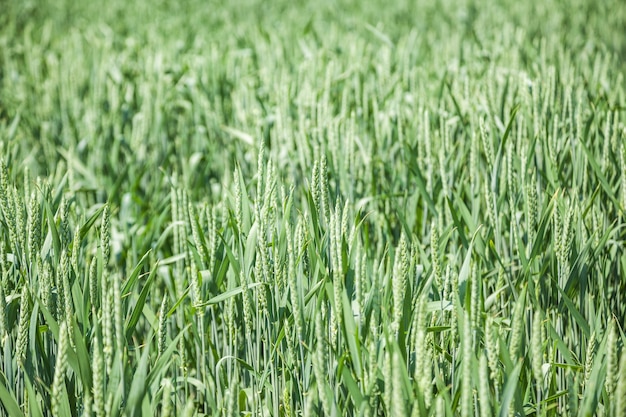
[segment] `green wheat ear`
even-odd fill
[[[30,292],[27,286],[23,286],[21,294],[19,318],[18,322],[16,352],[15,356],[19,365],[24,368],[29,340],[28,339],[28,334],[31,312],[31,299]]]
[[[409,267],[409,249],[406,236],[402,232],[396,251],[394,261],[392,280],[393,310],[392,330],[397,334],[402,319],[406,285],[407,278]]]
[[[618,346],[617,327],[615,319],[612,319],[609,324],[609,328],[607,329],[606,348],[606,368],[605,387],[606,391],[611,398],[614,398],[615,391],[619,366],[618,361]]]
[[[616,403],[615,416],[621,416],[626,415],[626,349],[622,348],[621,360],[620,361],[619,372],[617,384],[616,396]]]
[[[101,417],[105,416],[105,400],[104,396],[106,384],[106,373],[104,361],[102,354],[102,347],[100,333],[98,327],[95,327],[92,348],[91,362],[92,380],[92,388],[94,404],[93,406],[96,417]]]
[[[108,204],[106,204],[102,213],[102,220],[101,225],[100,234],[102,249],[102,254],[104,262],[105,268],[108,264],[110,256],[110,242],[111,238],[110,213],[110,208]]]
[[[57,355],[53,382],[52,385],[52,411],[54,415],[63,415],[66,411],[61,408],[64,406],[63,402],[67,401],[67,396],[65,382],[65,375],[68,364],[68,351],[70,348],[69,342],[70,337],[68,332],[68,328],[65,322],[62,322],[59,331],[59,338]],[[66,403],[64,407],[68,407]]]
[[[487,356],[483,353],[481,353],[479,361],[479,384],[478,393],[480,408],[480,417],[487,417],[491,415],[491,395],[489,379],[488,373]]]

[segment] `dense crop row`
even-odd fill
[[[626,415],[626,280],[626,141],[625,112],[626,7],[619,2],[502,2],[487,9],[466,2],[442,1],[435,5],[323,3],[317,6],[276,2],[272,7],[248,1],[237,6],[112,1],[111,8],[89,2],[6,4],[0,30],[0,416],[239,415],[307,416],[322,415],[404,416]]]

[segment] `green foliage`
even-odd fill
[[[625,118],[626,4],[620,1],[498,1],[490,6],[454,0],[431,2],[259,2],[112,2],[2,2],[0,21],[0,416],[170,416],[456,415],[619,416],[626,407],[624,329],[626,318],[626,135]]]

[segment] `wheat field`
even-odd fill
[[[469,0],[397,1],[215,1],[0,1],[0,327],[0,416],[481,416],[626,416],[626,87],[626,3],[619,0],[473,1]]]

